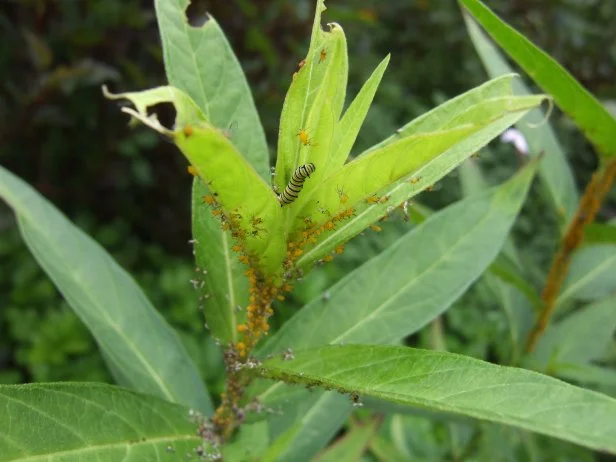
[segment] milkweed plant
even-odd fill
[[[22,235],[38,261],[93,334],[118,385],[64,383],[0,386],[0,460],[289,460],[396,460],[409,460],[415,450],[405,434],[429,428],[423,448],[443,457],[465,460],[487,451],[490,427],[461,417],[510,426],[512,433],[495,443],[503,453],[520,451],[520,435],[545,435],[599,451],[616,452],[616,402],[612,397],[547,375],[582,384],[562,363],[598,370],[590,361],[602,356],[615,328],[615,298],[594,297],[591,303],[547,328],[553,307],[588,300],[575,291],[575,278],[563,287],[558,271],[581,275],[594,259],[616,254],[611,242],[576,264],[576,239],[597,208],[613,180],[613,138],[601,136],[615,122],[590,104],[596,100],[575,82],[568,91],[584,93],[577,102],[586,112],[581,118],[549,83],[573,77],[476,0],[461,1],[469,32],[492,79],[416,118],[364,153],[351,152],[390,60],[386,55],[355,96],[347,94],[348,58],[345,34],[339,23],[323,24],[324,0],[318,0],[307,55],[299,58],[281,111],[275,166],[269,166],[269,149],[245,77],[219,25],[209,15],[200,26],[190,25],[186,15],[189,0],[155,0],[169,85],[136,92],[114,93],[104,87],[105,97],[125,103],[121,110],[174,144],[192,175],[192,241],[195,259],[194,285],[210,336],[219,345],[224,364],[224,393],[212,397],[179,337],[157,312],[130,276],[99,246],[22,181],[1,168],[0,194],[15,211]],[[497,288],[503,304],[510,300],[511,334],[499,365],[447,352],[443,341],[432,351],[408,347],[403,340],[421,330],[439,338],[440,316],[477,280]],[[536,173],[560,220],[563,245],[541,295],[527,282],[509,234]],[[300,309],[278,329],[271,328],[271,318],[300,279],[340,256],[351,239],[367,230],[376,233],[387,218],[411,220],[415,224],[396,241]],[[584,120],[597,119],[590,137],[603,159],[590,200],[588,191],[579,199],[562,153],[544,144],[548,125],[538,106],[552,99],[584,129]],[[477,188],[467,159],[514,124],[528,135],[528,161],[512,179],[492,189]],[[477,190],[457,203],[432,214],[410,200],[462,164],[461,176]],[[471,16],[477,20],[552,97],[528,93]],[[601,348],[584,353],[589,334],[575,331],[580,322],[599,326]],[[162,103],[173,105],[176,120],[165,127],[150,109]],[[562,352],[565,341],[581,350],[571,362]],[[597,274],[593,284],[608,295],[606,274]],[[447,443],[435,429],[445,422],[450,436]],[[539,319],[534,330],[520,320]]]

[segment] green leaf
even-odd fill
[[[515,286],[499,278],[490,271],[484,275],[486,285],[491,291],[495,298],[495,302],[502,308],[507,320],[510,344],[505,346],[500,342],[496,347],[497,351],[501,353],[500,357],[504,359],[500,362],[513,365],[518,364],[520,357],[522,356],[527,336],[534,323],[535,313],[528,297]]]
[[[379,422],[376,418],[364,424],[356,424],[342,437],[336,441],[315,459],[316,462],[354,462],[359,461],[366,450],[370,442],[375,436],[379,426]]]
[[[218,23],[210,16],[203,26],[196,28],[187,24],[185,12],[190,0],[156,0],[155,4],[162,43],[166,72],[169,84],[187,93],[207,115],[212,124],[226,131],[233,141],[235,147],[265,181],[270,182],[269,152],[264,133],[247,81],[238,61]],[[234,311],[237,305],[246,307],[248,282],[231,249],[233,244],[230,233],[222,230],[218,219],[203,208],[202,197],[209,193],[199,180],[195,178],[192,201],[193,207],[192,226],[193,238],[198,244],[194,247],[196,263],[202,272],[200,278],[204,283],[201,295],[204,299],[204,313],[212,334],[225,344],[236,340],[235,317]]]
[[[532,360],[543,370],[558,374],[559,368],[566,368],[568,364],[581,364],[600,359],[604,354],[611,343],[616,326],[616,297],[612,297],[588,306],[569,315],[564,319],[548,327],[547,331],[543,334],[533,354]]]
[[[521,293],[525,295],[528,300],[536,312],[540,311],[543,307],[543,303],[536,290],[513,265],[508,262],[506,258],[499,258],[490,266],[490,273],[497,277],[502,281],[515,288]]]
[[[444,132],[421,132],[436,127],[445,127],[459,117],[476,112],[483,104],[494,105],[496,99],[476,105],[467,106],[463,104],[466,98],[462,98],[453,103],[446,103],[446,109],[434,109],[434,117],[422,118],[423,122],[414,124],[417,135],[410,135],[397,141],[384,141],[379,149],[371,149],[330,177],[312,197],[304,196],[305,200],[319,206],[312,212],[315,223],[323,221],[321,209],[328,202],[334,207],[341,207],[341,191],[348,196],[344,206],[351,206],[355,199],[354,216],[341,222],[331,231],[324,233],[317,244],[310,248],[299,258],[297,265],[305,269],[363,230],[372,223],[391,211],[397,205],[412,197],[440,179],[522,116],[525,111],[509,113],[505,111],[501,116],[476,130],[474,123]],[[417,150],[417,154],[407,157],[401,165],[408,164],[411,171],[389,185],[388,179],[381,177],[372,178],[370,169],[381,170],[399,155],[405,157],[405,147]],[[468,101],[480,99],[482,94],[510,89],[511,76],[507,76],[484,89],[480,87],[468,93]],[[365,199],[365,191],[377,188],[383,183],[386,187],[373,196],[383,201],[373,204],[367,202],[375,199]],[[383,159],[381,166],[380,155],[371,162],[369,156],[388,152],[380,150],[390,150],[392,160]],[[356,170],[355,175],[363,175],[361,179],[351,183],[351,170]],[[357,197],[353,200],[349,191],[354,192]],[[408,135],[411,128],[402,131]],[[432,158],[420,160],[431,154]],[[462,137],[465,132],[471,136]],[[447,147],[448,142],[454,145]],[[367,158],[368,162],[361,160]]]
[[[605,244],[580,248],[573,256],[570,269],[562,291],[557,301],[558,305],[566,304],[570,299],[591,300],[596,300],[616,291],[616,251],[616,245]]]
[[[584,384],[589,384],[610,387],[612,394],[616,393],[616,370],[591,364],[571,364],[560,367],[558,371],[558,376],[567,380],[572,380]]]
[[[70,222],[56,209],[29,186],[0,166],[0,196],[14,209],[22,235],[34,256],[56,285],[71,307],[91,331],[115,375],[123,379],[120,384],[210,413],[212,409],[210,399],[196,369],[175,332],[154,308],[130,275],[120,267],[102,247]]]
[[[534,109],[526,117],[516,124],[516,128],[523,134],[529,144],[529,155],[534,156],[542,154],[543,158],[539,168],[539,175],[543,182],[548,196],[554,205],[558,215],[562,218],[561,223],[563,230],[575,212],[579,199],[572,172],[567,162],[566,156],[562,150],[550,125],[545,122],[545,116],[540,109]],[[464,13],[464,17],[469,34],[477,52],[491,78],[509,74],[513,71],[499,52],[477,25],[468,15]],[[521,95],[532,94],[520,79],[516,79],[513,83],[515,93]]]
[[[500,187],[461,201],[432,216],[421,225],[413,229],[385,251],[348,275],[329,290],[330,297],[326,300],[320,297],[307,305],[287,322],[261,349],[262,356],[289,348],[302,348],[329,343],[356,342],[383,343],[396,341],[420,329],[450,306],[486,268],[499,251],[520,208],[535,170],[536,163],[522,170],[517,176]],[[433,289],[438,280],[438,290]],[[366,287],[372,288],[369,292],[365,292]]]
[[[279,358],[266,361],[258,370],[263,377],[294,383],[332,388],[342,392],[368,396],[420,408],[463,415],[533,431],[565,440],[598,450],[616,453],[616,400],[598,393],[582,389],[534,372],[500,366],[456,354],[412,349],[407,347],[372,345],[333,345],[295,353],[295,359],[286,361]]]
[[[236,147],[264,180],[269,181],[269,154],[263,129],[244,74],[224,34],[213,17],[209,16],[202,27],[193,27],[188,24],[185,11],[190,4],[190,0],[155,0],[156,13],[161,36],[166,73],[170,85],[183,91],[191,97],[213,125],[223,130],[231,129],[233,142]]]
[[[289,320],[262,348],[258,355],[263,357],[291,348],[302,348],[330,343],[355,342],[395,342],[418,330],[449,307],[485,269],[500,249],[523,201],[534,172],[534,167],[530,166],[513,179],[499,188],[460,202],[432,216],[381,254],[350,274],[329,290],[329,297],[316,299]],[[266,405],[283,408],[287,419],[294,415],[311,415],[311,409],[303,408],[305,396],[299,396],[283,384],[275,384],[266,389],[250,391]],[[348,407],[327,413],[330,421],[346,415]],[[293,422],[288,421],[281,427],[288,428]],[[439,281],[437,292],[432,281]],[[365,287],[373,288],[367,294]],[[329,437],[335,432],[335,426]]]
[[[489,9],[478,0],[460,0],[464,6],[492,37],[529,75],[542,89],[553,96],[557,105],[574,120],[587,137],[596,147],[599,153],[605,158],[616,156],[616,121],[602,104],[595,98],[568,72],[546,53],[537,47],[522,35],[503,22]]]
[[[251,461],[256,460],[261,461],[264,453],[268,450],[269,442],[268,426],[266,421],[263,421],[251,424],[244,424],[240,426],[237,434],[234,438],[232,442],[225,444],[222,449],[223,460],[234,461]]]
[[[249,286],[247,278],[243,274],[246,269],[244,265],[239,262],[237,254],[232,250],[233,242],[230,232],[222,232],[220,221],[212,215],[202,198],[210,193],[204,182],[198,179],[193,182],[192,209],[193,248],[198,271],[195,280],[199,286],[202,307],[210,331],[213,337],[218,339],[224,345],[236,342],[238,335],[236,326],[242,323],[245,316],[245,310],[241,310],[237,307],[245,308],[248,304],[248,296]]]
[[[350,401],[336,393],[315,391],[308,393],[305,389],[286,387],[287,395],[277,394],[271,400],[267,398],[267,405],[272,409],[282,408],[284,412],[272,416],[268,420],[276,438],[272,445],[276,447],[269,455],[272,461],[281,462],[292,462],[298,460],[307,460],[311,458],[324,448],[346,419],[351,409]],[[289,407],[287,401],[293,402],[296,406]]]
[[[329,31],[324,31],[321,26],[321,15],[325,9],[324,0],[317,0],[310,47],[306,58],[300,63],[300,67],[295,74],[284,101],[280,122],[275,181],[278,188],[282,190],[286,185],[292,174],[298,166],[307,162],[313,148],[317,148],[323,157],[331,141],[331,131],[340,118],[346,92],[348,65],[346,41],[342,28],[336,24],[330,24]],[[302,130],[306,131],[308,146],[301,141],[298,134]],[[322,116],[328,119],[324,121],[320,120]]]
[[[386,56],[372,73],[348,108],[337,126],[334,134],[333,149],[327,164],[324,170],[331,171],[338,169],[345,163],[350,154],[357,137],[360,129],[365,119],[376,92],[390,60],[390,55]]]
[[[162,461],[179,460],[203,443],[195,434],[197,424],[190,421],[188,409],[159,399],[104,384],[57,383],[53,384],[33,384],[13,386],[0,386],[0,407],[4,410],[0,415],[0,461],[28,461],[41,460],[66,462],[91,460],[115,462],[120,461]]]
[[[608,223],[604,224],[592,223],[584,227],[584,239],[583,243],[586,244],[607,243],[616,244],[616,225]]]
[[[502,345],[497,346],[497,351],[504,351],[509,364],[517,364],[522,352],[527,333],[532,326],[533,316],[531,305],[539,311],[542,307],[542,303],[534,288],[521,275],[517,263],[519,259],[518,252],[511,238],[508,238],[501,253],[489,268],[489,272],[485,273],[479,283],[491,291],[497,303],[503,310],[506,316],[510,335],[510,344],[505,348],[498,348]],[[470,159],[460,165],[460,180],[463,192],[466,196],[479,193],[485,190],[487,186],[479,166]]]

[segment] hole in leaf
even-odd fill
[[[207,11],[206,0],[191,0],[191,1],[185,12],[188,24],[193,27],[197,28],[201,27],[209,21],[210,17]]]
[[[174,127],[176,116],[176,110],[173,104],[169,102],[164,102],[148,107],[148,116],[155,114],[158,120],[164,127],[172,130]]]

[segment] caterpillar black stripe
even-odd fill
[[[282,206],[290,204],[296,200],[303,186],[305,181],[316,169],[315,165],[312,163],[307,163],[309,164],[302,165],[297,168],[293,174],[288,184],[285,188],[282,193],[277,196]]]

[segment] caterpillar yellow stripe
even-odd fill
[[[300,166],[295,170],[289,182],[281,194],[278,195],[278,199],[282,208],[282,206],[290,204],[296,200],[303,187],[305,180],[317,169],[313,163],[309,163]]]

